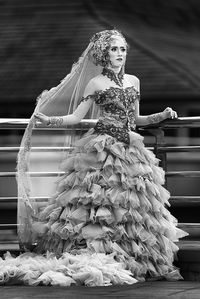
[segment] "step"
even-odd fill
[[[13,240],[12,242],[4,241],[5,242],[1,241],[0,242],[0,252],[1,252],[12,251],[10,252],[14,251],[19,253],[20,250],[18,240]]]
[[[199,240],[193,241],[195,240],[185,240],[177,243],[179,250],[177,255],[178,259],[175,263],[176,266],[180,269],[181,273],[185,280],[192,281],[199,281],[200,279],[200,242]]]

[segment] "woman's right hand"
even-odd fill
[[[49,117],[42,113],[39,112],[35,114],[34,117],[38,120],[44,125],[46,126],[49,125],[50,119],[49,121]]]

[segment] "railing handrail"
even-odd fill
[[[170,128],[179,128],[183,127],[187,128],[192,127],[200,127],[200,116],[195,116],[191,117],[180,117],[176,119],[168,119],[164,121],[154,125],[149,125],[142,128],[155,128],[157,127],[165,129]],[[26,118],[0,118],[0,129],[25,129],[30,119]],[[94,126],[97,120],[95,119],[82,119],[79,124],[73,126],[73,128],[81,129],[84,128],[90,128]],[[52,129],[53,128],[45,127],[41,125],[40,125],[36,128],[39,129]],[[66,130],[66,128],[59,128],[59,129],[63,130],[62,129]],[[71,129],[72,126],[67,126]]]
[[[29,119],[25,118],[0,118],[0,129],[25,129],[29,122]],[[82,128],[88,129],[94,126],[97,121],[96,119],[83,119],[77,124],[72,126],[68,126],[68,128],[72,128],[72,127],[78,129],[84,129]],[[38,124],[37,129],[48,130],[56,129],[57,130],[66,130],[67,128],[56,128],[48,127],[44,126],[38,122]]]

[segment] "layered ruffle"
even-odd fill
[[[22,284],[35,286],[38,285],[51,285],[68,286],[75,285],[98,286],[103,286],[123,284],[132,284],[137,282],[131,275],[130,270],[125,270],[122,262],[116,263],[113,254],[108,255],[97,253],[90,253],[86,251],[83,251],[79,254],[73,255],[65,252],[59,259],[53,253],[48,253],[45,255],[41,255],[30,253],[23,254],[16,258],[13,258],[8,252],[3,259],[0,259],[0,285],[4,284],[8,282],[14,284]]]
[[[91,129],[77,144],[75,150],[62,162],[61,169],[66,173],[57,181],[57,193],[49,200],[49,204],[39,212],[33,223],[33,232],[36,237],[37,246],[36,253],[54,252],[55,256],[53,260],[65,266],[65,258],[76,260],[78,265],[72,276],[68,275],[71,270],[54,270],[57,268],[50,268],[44,272],[41,271],[31,284],[55,284],[53,271],[63,276],[67,274],[66,285],[81,283],[87,285],[102,285],[131,283],[151,277],[164,277],[171,280],[181,279],[179,272],[172,264],[178,248],[174,242],[188,234],[176,227],[177,221],[166,208],[169,204],[170,193],[163,187],[164,181],[164,170],[158,166],[159,161],[151,151],[146,148],[143,143],[143,137],[133,131],[129,133],[130,141],[129,145],[119,142],[109,135],[97,135]],[[34,260],[45,259],[49,262],[49,256],[36,256],[30,257]],[[26,258],[22,256],[19,263],[22,267]],[[29,284],[28,279],[21,279]],[[35,270],[29,271],[39,271],[36,266]]]

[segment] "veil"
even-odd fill
[[[36,106],[25,131],[22,139],[20,149],[18,154],[17,167],[18,203],[18,215],[17,213],[19,243],[22,249],[30,248],[36,241],[36,235],[34,231],[34,225],[37,221],[37,216],[39,209],[47,204],[47,199],[53,194],[55,183],[58,178],[59,166],[62,159],[66,152],[58,150],[58,146],[64,147],[71,146],[75,137],[77,131],[73,127],[69,130],[64,130],[48,129],[36,128],[36,122],[34,113],[41,112],[49,116],[55,116],[71,114],[77,107],[83,94],[85,88],[90,79],[102,72],[102,66],[95,64],[92,54],[94,44],[91,40],[86,49],[80,57],[77,62],[73,64],[70,73],[56,87],[43,91],[36,101]],[[93,119],[97,118],[97,109],[94,102],[85,118]],[[47,191],[48,194],[42,194]],[[49,173],[53,174],[53,178]]]

